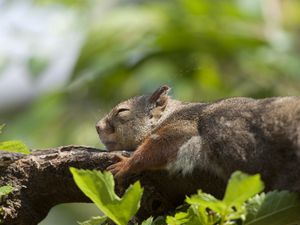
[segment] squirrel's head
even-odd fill
[[[164,85],[159,88],[150,95],[145,95],[132,98],[117,105],[103,118],[95,125],[100,138],[109,151],[114,150],[135,150],[152,130],[156,127],[164,112],[168,103],[169,99],[168,93],[170,89],[168,86]]]

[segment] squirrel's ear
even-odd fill
[[[155,91],[153,92],[149,99],[150,104],[155,104],[156,108],[158,106],[164,106],[166,104],[168,97],[168,92],[169,92],[171,88],[166,85],[164,85],[160,87]]]

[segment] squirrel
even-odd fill
[[[122,150],[130,150],[134,152],[131,157],[120,157],[120,161],[108,167],[107,170],[112,172],[118,181],[129,175],[151,170],[165,170],[174,174],[178,173],[184,176],[190,174],[194,171],[208,171],[226,182],[232,173],[237,170],[251,174],[260,173],[266,184],[266,189],[286,189],[292,191],[300,192],[300,97],[293,96],[289,97],[276,97],[261,99],[255,99],[243,97],[236,97],[220,100],[210,103],[196,103],[184,102],[173,99],[168,95],[170,88],[166,85],[160,87],[151,94],[134,97],[117,105],[103,118],[95,125],[100,138],[109,151]]]

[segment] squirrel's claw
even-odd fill
[[[120,154],[115,154],[114,156],[113,154],[112,160],[117,162],[117,163],[121,161],[126,160],[127,157],[124,156]]]
[[[126,173],[127,169],[127,164],[128,158],[120,156],[120,161],[107,167],[106,170],[111,172],[114,176],[118,183],[123,183],[120,181],[122,181]]]
[[[106,170],[110,172],[114,175],[116,175],[121,168],[121,165],[120,165],[122,161],[121,161],[119,162],[118,162],[107,167]]]

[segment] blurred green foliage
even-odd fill
[[[160,1],[138,0],[115,1],[103,0],[78,1],[60,0],[34,0],[39,6],[46,7],[55,4],[76,11],[82,20],[81,25],[85,38],[73,69],[71,77],[67,85],[57,92],[41,96],[35,101],[29,104],[25,104],[17,110],[1,115],[2,122],[9,125],[2,139],[20,139],[33,148],[41,148],[69,144],[78,144],[97,145],[99,141],[94,126],[97,120],[115,104],[132,96],[150,92],[159,85],[167,84],[173,87],[172,96],[187,101],[207,101],[234,96],[264,97],[282,95],[299,95],[300,91],[299,33],[300,29],[299,2],[290,0],[285,1],[233,0],[228,1],[214,0],[170,0]],[[35,78],[47,65],[44,60],[34,58],[27,62]]]
[[[255,0],[163,0],[15,0],[7,0],[7,4],[14,2],[21,4],[26,1],[34,3],[35,7],[65,9],[66,13],[73,10],[78,16],[78,26],[85,38],[80,49],[69,80],[60,90],[40,95],[32,101],[25,102],[12,110],[7,110],[0,113],[0,124],[7,124],[5,131],[0,137],[0,141],[15,139],[21,140],[31,148],[46,148],[70,144],[81,144],[101,147],[94,125],[113,105],[132,96],[151,92],[160,85],[167,84],[173,88],[172,95],[176,98],[187,101],[207,101],[234,96],[248,96],[257,98],[281,95],[300,95],[300,22],[300,1],[288,0],[271,0],[267,1]],[[51,219],[40,224],[75,224],[75,215],[68,216],[72,212],[79,217],[82,211],[92,211],[87,205],[80,209],[69,207],[68,211],[62,211],[63,205],[55,208],[50,214]],[[40,80],[50,63],[31,48],[33,57],[26,62],[34,81]],[[0,77],[7,67],[9,60],[0,54]],[[77,220],[88,219],[81,217]]]

